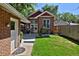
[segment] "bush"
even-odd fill
[[[22,40],[24,35],[22,31],[20,33],[20,43],[21,41]]]
[[[44,34],[48,34],[49,33],[49,29],[44,28],[40,30],[40,33]]]
[[[42,28],[39,33],[39,36],[42,36],[42,34],[48,34],[49,33],[49,29],[43,28]]]

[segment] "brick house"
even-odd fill
[[[53,33],[54,32],[53,28],[54,30],[54,22],[56,18],[55,17],[53,14],[47,11],[42,11],[44,12],[40,11],[36,11],[38,12],[35,12],[28,16],[28,20],[32,23],[30,23],[30,29],[32,33],[41,33],[39,32],[46,33]]]
[[[18,46],[19,48],[20,40],[20,20],[26,20],[28,24],[29,21],[21,14],[14,8],[9,4],[1,3],[0,4],[0,54],[1,56],[10,55]]]

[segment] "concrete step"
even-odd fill
[[[22,43],[34,43],[35,39],[24,39],[26,40],[22,39]]]
[[[23,41],[35,41],[35,39],[23,39]]]

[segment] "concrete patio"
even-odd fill
[[[12,55],[16,55],[15,56],[17,55],[18,56],[31,56],[32,49],[35,39],[36,35],[34,34],[25,34],[23,39],[22,40],[22,41],[19,48],[18,48],[14,51]],[[23,50],[24,50],[24,51],[23,52]]]

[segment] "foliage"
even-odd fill
[[[79,15],[76,15],[76,19],[75,22],[78,23],[79,23]]]
[[[57,19],[60,20],[67,21],[68,22],[79,23],[79,15],[75,15],[71,13],[67,12],[61,14],[59,13],[58,15],[58,5],[50,5],[46,4],[42,9],[44,11],[48,11],[55,15],[56,17],[57,15]]]
[[[77,17],[71,13],[67,12],[66,13],[60,14],[58,14],[58,19],[69,22],[74,22],[72,23],[76,22]]]
[[[24,34],[23,33],[21,30],[20,35],[20,39],[23,39]]]
[[[44,28],[41,30],[43,34],[48,34],[49,30],[50,29]]]
[[[40,32],[39,33],[39,37],[42,37],[43,34],[48,34],[49,33],[49,29],[45,28],[41,28]]]
[[[34,56],[79,56],[79,45],[76,44],[70,41],[66,38],[56,35],[50,35],[49,37],[37,38],[35,42],[33,47],[32,54]]]
[[[44,10],[42,11],[48,11],[55,15],[57,15],[58,9],[58,5],[54,6],[55,5],[50,5],[46,4],[42,9]]]
[[[67,12],[66,13],[58,14],[58,5],[51,5],[47,4],[41,9],[44,11],[48,11],[55,15],[56,17],[57,15],[57,19],[62,20],[69,22],[72,22],[79,23],[79,15],[75,15],[71,13]],[[27,17],[27,16],[33,12],[35,12],[36,11],[35,6],[38,4],[30,3],[10,3],[14,8],[20,12],[25,16]]]
[[[37,4],[29,3],[10,3],[13,7],[24,15],[24,16],[28,16],[30,14],[34,11],[35,11],[35,5]]]

